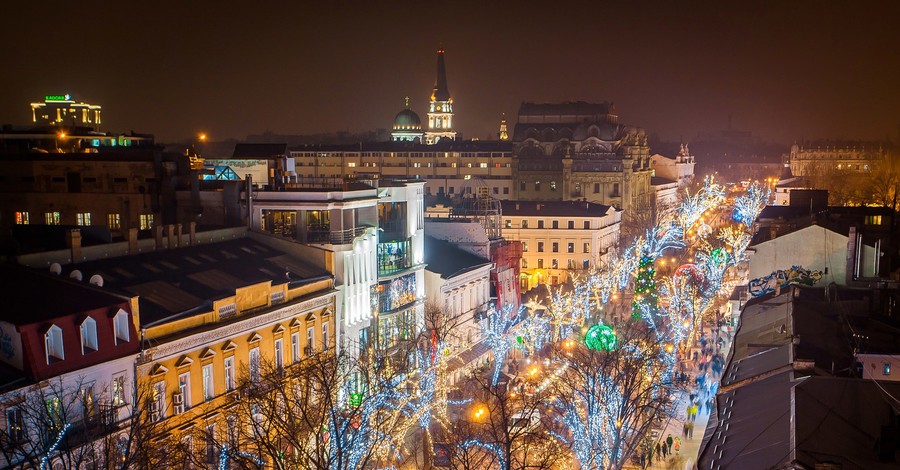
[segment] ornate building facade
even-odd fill
[[[650,178],[652,173],[646,132],[639,128],[620,125],[614,106],[610,103],[565,102],[561,103],[523,103],[519,110],[518,121],[514,129],[513,172],[516,200],[585,200],[622,209],[627,213],[633,210],[647,210],[650,206]]]
[[[456,140],[457,134],[452,125],[453,111],[453,100],[451,96],[447,85],[446,72],[444,60],[444,49],[437,50],[437,74],[435,84],[431,95],[427,117],[428,117],[428,127],[425,133],[425,143],[432,144],[439,142],[443,139]]]

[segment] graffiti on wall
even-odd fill
[[[767,276],[753,279],[749,281],[748,288],[749,292],[752,296],[757,297],[770,293],[793,284],[812,286],[822,278],[822,271],[809,270],[796,265],[787,270],[777,270]]]

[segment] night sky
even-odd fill
[[[83,100],[103,106],[104,130],[154,133],[161,142],[184,139],[204,130],[214,141],[264,132],[296,134],[388,128],[407,94],[422,119],[434,81],[436,48],[445,47],[449,87],[455,103],[455,126],[468,138],[494,136],[503,111],[514,121],[520,101],[615,101],[621,122],[641,126],[665,139],[695,139],[698,133],[726,128],[731,114],[733,127],[750,131],[766,139],[789,143],[800,138],[897,139],[900,119],[900,1],[785,1],[777,2],[525,2],[267,2],[4,2],[2,23],[3,69],[0,75],[0,123],[27,124],[30,119],[29,103],[49,94],[71,93]]]

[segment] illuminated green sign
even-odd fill
[[[70,100],[70,96],[71,95],[68,94],[64,95],[46,95],[45,97],[45,101],[66,101]]]
[[[351,393],[349,398],[349,402],[350,406],[360,406],[362,402],[363,395],[360,393]]]

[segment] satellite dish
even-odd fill
[[[103,287],[104,281],[101,275],[97,274],[95,274],[90,278],[89,283],[90,284],[99,287]]]
[[[60,275],[62,270],[60,264],[56,262],[55,262],[51,264],[49,269],[51,273],[56,275]]]
[[[77,281],[81,281],[83,280],[83,276],[80,270],[74,270],[70,273],[69,278]]]

